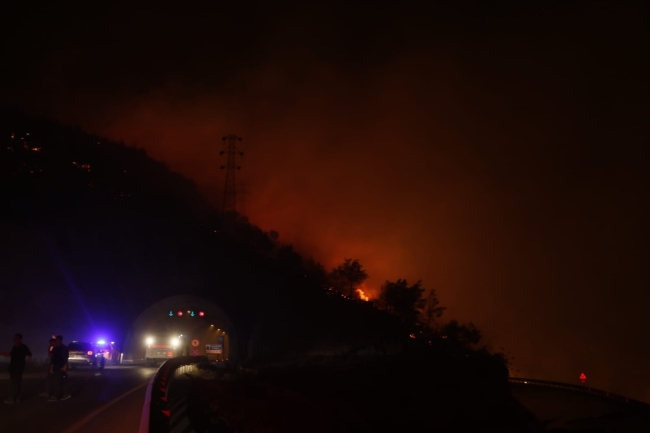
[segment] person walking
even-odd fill
[[[52,355],[50,359],[50,375],[51,381],[50,385],[49,402],[56,402],[62,400],[66,400],[72,397],[68,394],[65,394],[65,379],[67,376],[68,362],[69,352],[67,346],[63,344],[63,337],[57,334],[52,351]]]
[[[0,352],[0,356],[10,357],[9,371],[12,385],[12,396],[6,399],[5,403],[10,404],[19,403],[20,401],[22,381],[22,376],[26,365],[26,361],[31,361],[32,354],[28,347],[22,342],[22,334],[16,333],[13,339],[13,346],[11,352]]]

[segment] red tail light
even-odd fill
[[[93,352],[89,350],[87,353],[87,355],[91,356],[93,353]]]

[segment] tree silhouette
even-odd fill
[[[346,258],[342,264],[332,270],[329,275],[330,284],[341,293],[353,297],[359,297],[355,289],[368,279],[368,275],[357,259],[352,259]]]
[[[431,289],[430,293],[425,300],[424,308],[422,313],[425,319],[427,327],[431,328],[434,318],[440,318],[446,308],[439,306],[439,300],[435,291],[436,290]]]
[[[463,324],[459,324],[456,320],[452,320],[441,328],[441,335],[450,340],[459,343],[462,347],[469,348],[479,343],[482,338],[482,334],[471,321],[467,325]]]
[[[416,322],[421,310],[425,305],[425,299],[421,299],[424,290],[421,286],[421,280],[410,286],[405,279],[398,279],[396,282],[386,281],[381,289],[380,302],[387,311],[400,317],[408,323],[414,323]]]

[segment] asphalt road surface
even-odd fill
[[[67,433],[91,431],[95,433],[112,432],[138,433],[147,385],[157,368],[139,365],[120,365],[108,366],[101,372],[87,368],[78,368],[69,372],[66,385],[72,397],[66,401],[48,402],[48,398],[39,396],[45,389],[45,371],[25,373],[23,377],[23,397],[21,403],[12,405],[0,401],[0,432],[15,433]],[[2,401],[10,395],[11,384],[6,370],[0,374],[0,395]]]

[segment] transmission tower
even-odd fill
[[[236,155],[243,156],[243,153],[237,149],[237,141],[241,142],[242,138],[230,133],[230,135],[223,137],[223,141],[228,141],[226,150],[221,150],[219,154],[222,155],[227,154],[227,161],[225,166],[223,165],[219,167],[226,170],[226,174],[223,209],[224,214],[236,211],[236,185],[235,176],[236,170],[240,170],[242,168],[236,165]]]

